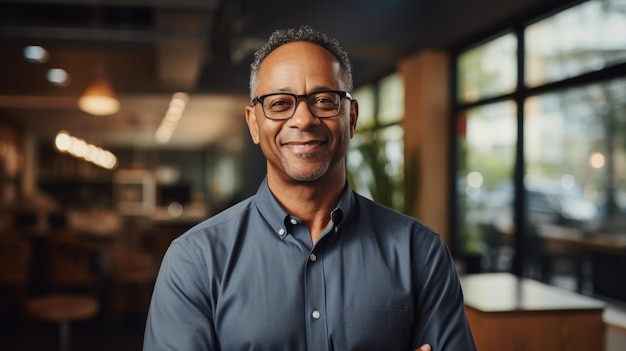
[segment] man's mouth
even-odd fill
[[[310,141],[306,142],[288,142],[283,145],[289,148],[298,154],[313,154],[318,148],[320,146],[324,144],[322,141]]]
[[[304,148],[317,146],[322,144],[322,142],[320,141],[312,141],[310,142],[306,142],[302,143],[296,142],[291,142],[284,144],[291,147],[292,147],[296,149],[300,148]]]

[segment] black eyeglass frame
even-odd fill
[[[351,102],[354,101],[352,94],[346,91],[334,90],[327,90],[323,91],[318,91],[307,94],[303,94],[299,95],[290,93],[282,92],[266,94],[254,97],[251,101],[251,105],[254,106],[255,103],[260,102],[265,118],[272,120],[281,121],[287,120],[293,117],[297,109],[297,103],[299,99],[306,99],[307,103],[307,107],[313,116],[317,118],[330,118],[335,117],[340,114],[341,110],[341,103],[344,98],[348,98]],[[277,95],[287,95],[295,98],[295,106],[292,113],[289,117],[283,118],[274,118],[268,117],[265,111],[264,100],[268,97]],[[325,93],[337,93],[340,99],[338,106],[337,112],[333,115],[329,116],[317,116],[312,110],[309,104],[309,98],[311,95],[322,94]]]

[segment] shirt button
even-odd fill
[[[314,310],[312,313],[312,318],[316,320],[317,320],[321,317],[321,313],[317,310]]]
[[[310,255],[310,261],[315,262],[317,259],[316,255],[313,253],[311,254]]]
[[[279,234],[281,237],[285,235],[285,231],[284,229],[280,229],[278,234]]]
[[[292,218],[290,220],[291,224],[296,225],[298,223],[296,219]]]

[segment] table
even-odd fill
[[[556,258],[567,259],[572,262],[577,281],[577,291],[582,293],[585,289],[585,281],[594,286],[593,277],[589,275],[587,268],[592,266],[592,257],[605,256],[614,257],[626,262],[626,232],[619,232],[615,233],[600,231],[596,231],[589,233],[584,231],[580,228],[563,226],[552,224],[537,224],[525,239],[530,243],[527,248],[527,255],[534,255],[535,259],[539,260],[542,280],[547,281],[550,277],[552,265]],[[514,240],[513,234],[519,235],[511,225],[498,226],[497,232],[499,241],[508,245],[512,245]],[[595,286],[591,287],[595,294]],[[622,300],[622,298],[611,297]]]
[[[508,273],[491,273],[461,276],[461,283],[464,291],[466,311],[477,349],[482,351],[509,350],[541,351],[550,350],[568,351],[589,350],[603,350],[605,341],[605,327],[602,316],[604,309],[603,302],[529,279],[517,277]]]
[[[556,249],[565,248],[570,250],[583,251],[590,251],[601,252],[618,255],[626,255],[626,234],[609,234],[601,233],[585,234],[581,229],[572,227],[566,227],[554,225],[540,225],[536,227],[539,236],[543,241],[547,249],[553,248]]]
[[[70,322],[88,319],[96,316],[99,310],[99,304],[97,299],[89,296],[77,295],[56,294],[32,299],[26,305],[26,312],[33,318],[46,322],[50,322],[59,323],[59,343],[61,351],[70,351],[70,346],[71,337]]]
[[[566,253],[573,259],[575,266],[579,292],[583,291],[585,281],[589,281],[592,285],[593,293],[598,293],[601,295],[609,294],[610,298],[621,299],[625,297],[610,296],[614,293],[611,291],[597,291],[600,286],[596,285],[607,285],[597,281],[602,272],[597,272],[598,269],[602,269],[607,267],[599,267],[593,268],[595,260],[594,257],[610,257],[619,262],[624,262],[626,259],[626,234],[618,233],[607,234],[609,233],[598,232],[587,234],[578,228],[553,225],[541,225],[537,227],[537,233],[542,241],[542,247],[548,258],[553,253]],[[591,276],[587,276],[585,267],[592,267],[593,272]],[[619,263],[614,266],[618,267]]]

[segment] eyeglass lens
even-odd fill
[[[267,117],[273,119],[287,119],[293,116],[297,107],[297,96],[290,94],[279,94],[267,95],[263,102],[263,108]],[[341,96],[335,92],[321,92],[308,95],[307,102],[309,108],[312,114],[317,117],[331,117],[335,116],[339,113],[341,100]]]

